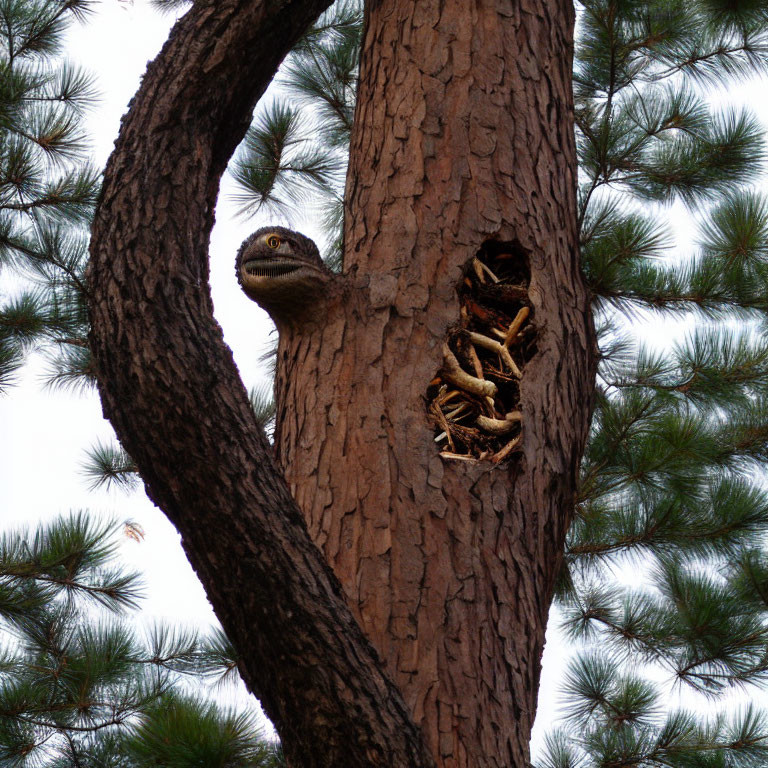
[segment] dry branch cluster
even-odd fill
[[[427,388],[429,416],[435,426],[435,440],[444,458],[470,461],[483,460],[499,463],[511,456],[522,438],[522,414],[519,408],[520,394],[519,386],[525,365],[535,352],[536,334],[528,298],[529,274],[525,255],[519,244],[490,241],[468,262],[457,290],[461,307],[459,324],[450,330],[443,348],[443,366]]]

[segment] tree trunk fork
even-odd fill
[[[277,727],[293,766],[526,766],[548,608],[570,518],[577,470],[586,435],[595,368],[589,300],[578,266],[571,72],[573,10],[568,2],[489,3],[472,0],[382,0],[369,5],[348,179],[344,269],[350,300],[329,314],[328,323],[295,342],[314,352],[296,360],[290,381],[277,382],[284,410],[277,453],[293,497],[257,428],[241,382],[214,319],[208,287],[207,249],[219,179],[279,61],[327,2],[197,2],[176,27],[141,84],[108,165],[91,247],[91,339],[105,412],[140,469],[150,496],[172,520],[222,624],[240,653],[242,674]],[[504,462],[455,461],[440,457],[425,395],[442,364],[444,344],[461,317],[457,287],[463,269],[486,241],[519,242],[530,274],[528,297],[537,346],[518,380],[523,438]],[[281,355],[296,351],[281,341]]]

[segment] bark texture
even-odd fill
[[[398,690],[381,670],[376,654],[346,607],[337,581],[308,536],[304,521],[271,457],[270,449],[256,425],[231,355],[213,318],[208,283],[207,249],[219,180],[227,161],[248,126],[255,101],[269,83],[283,55],[329,0],[221,0],[197,3],[175,28],[161,54],[150,66],[125,120],[106,171],[102,196],[93,227],[90,275],[91,341],[105,414],[139,467],[150,496],[181,532],[183,545],[225,629],[241,655],[241,674],[277,727],[292,766],[428,766],[433,764]]]
[[[281,337],[278,364],[278,458],[313,536],[334,569],[365,632],[384,659],[441,767],[526,766],[548,610],[572,509],[577,469],[587,432],[595,365],[588,295],[579,270],[571,84],[573,9],[568,0],[379,0],[369,4],[348,182],[344,273],[337,298],[330,298],[319,315],[321,323]],[[520,452],[502,466],[440,459],[425,405],[426,388],[441,366],[444,340],[460,317],[456,290],[462,267],[486,240],[518,241],[527,256],[538,353],[527,363],[520,389],[524,431]]]
[[[594,374],[588,295],[578,270],[574,151],[570,82],[573,11],[567,0],[377,0],[370,2],[348,184],[345,269],[314,322],[280,336],[278,457],[292,492],[271,460],[211,311],[206,255],[219,177],[249,121],[251,109],[293,41],[329,0],[223,0],[195,3],[143,80],[107,169],[92,240],[91,296],[92,344],[106,414],[140,469],[150,495],[172,519],[225,629],[242,655],[242,673],[276,724],[293,766],[408,766],[431,765],[413,720],[422,726],[434,762],[449,767],[526,766],[547,613],[572,507],[576,471],[585,439]],[[445,337],[460,318],[456,288],[463,266],[488,239],[519,242],[526,262],[537,352],[526,364],[519,392],[524,434],[518,452],[502,465],[447,461],[439,457],[425,405],[426,388],[441,367]],[[352,612],[305,527],[340,579]]]

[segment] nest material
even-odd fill
[[[468,461],[487,460],[498,464],[513,455],[522,438],[523,415],[519,407],[520,395],[519,385],[527,362],[536,353],[536,332],[528,296],[529,274],[526,256],[517,243],[489,242],[467,263],[458,291],[461,309],[459,324],[450,330],[443,348],[443,366],[427,388],[429,416],[435,426],[435,440],[444,459]]]

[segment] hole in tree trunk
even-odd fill
[[[536,352],[536,330],[528,297],[530,273],[526,252],[518,242],[487,240],[465,265],[457,289],[460,305],[460,318],[458,324],[449,329],[443,348],[443,365],[427,388],[428,413],[435,430],[435,441],[441,456],[448,460],[504,462],[512,457],[521,444],[525,417],[520,410],[520,383],[526,364]]]

